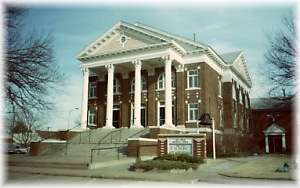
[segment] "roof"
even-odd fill
[[[228,64],[232,64],[240,55],[242,52],[243,51],[234,51],[236,52],[225,53],[220,55],[223,60]]]
[[[285,129],[281,127],[277,124],[276,123],[272,123],[265,131],[262,131],[266,134],[277,133],[282,133],[280,134],[285,133]]]
[[[292,102],[291,100],[284,100],[277,98],[253,98],[250,100],[251,108],[254,109],[258,109],[256,110],[265,109],[286,109],[290,107]]]

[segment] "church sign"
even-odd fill
[[[193,155],[193,140],[192,138],[182,137],[174,137],[172,138],[168,138],[168,153],[183,153],[191,155]]]
[[[158,134],[158,148],[157,146],[158,156],[162,156],[166,154],[183,153],[193,156],[206,158],[206,134]]]

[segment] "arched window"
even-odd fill
[[[221,97],[222,97],[222,82],[220,78],[218,81],[218,96]]]
[[[144,76],[141,76],[141,90],[144,91],[142,90],[147,90],[147,84],[146,80]],[[130,89],[131,87],[130,91],[133,92],[134,92],[135,88],[135,79],[132,79],[131,82]]]
[[[119,94],[121,92],[121,88],[120,81],[119,79],[115,78],[113,82],[113,93],[115,94]]]
[[[161,73],[158,78],[157,87],[157,89],[164,89],[165,87],[165,73]],[[172,83],[172,87],[174,88],[176,84],[175,79],[175,75],[172,71],[172,78],[171,76]]]
[[[242,89],[240,89],[239,96],[239,101],[242,105]]]
[[[233,82],[232,87],[232,98],[235,99],[236,99],[236,93],[235,84]]]
[[[237,112],[234,112],[233,123],[233,127],[236,128],[237,128]]]

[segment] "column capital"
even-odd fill
[[[135,60],[133,60],[132,63],[135,67],[141,67],[142,64],[141,60],[137,59]]]
[[[184,64],[179,64],[175,66],[176,72],[183,72],[184,70]]]
[[[105,65],[105,68],[108,70],[114,70],[114,65],[112,64],[107,64],[109,65]]]
[[[166,56],[162,56],[162,58],[164,61],[171,60],[170,55],[164,55]]]
[[[80,68],[83,73],[90,73],[90,69],[86,66],[81,66]]]

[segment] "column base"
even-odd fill
[[[160,127],[167,128],[174,128],[176,126],[173,124],[164,124]]]
[[[131,128],[145,128],[141,125],[132,125],[134,126],[130,127]]]
[[[115,127],[113,126],[105,126],[101,128],[108,129],[115,129]]]

